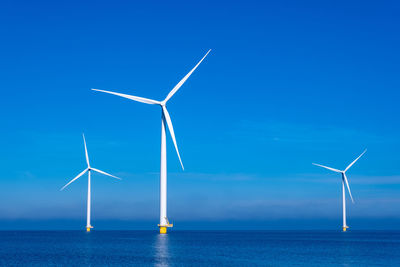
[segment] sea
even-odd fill
[[[96,230],[89,233],[82,231],[0,231],[0,266],[400,266],[400,231],[358,231],[354,230],[343,233],[339,231],[171,231],[165,235],[161,235],[154,231],[104,231]]]

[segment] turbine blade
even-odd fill
[[[107,173],[103,171],[93,168],[91,168],[92,170],[97,172],[111,177],[117,179],[122,180],[122,179],[113,175]]]
[[[357,160],[358,162],[358,160],[362,155],[363,157],[363,155],[367,150],[366,148],[363,153],[352,162],[344,171],[345,173]]]
[[[180,155],[176,141],[173,127],[170,116],[165,106],[162,106],[164,117],[166,120],[170,134],[174,144],[179,160],[183,170],[184,170],[184,168]]]
[[[90,167],[89,159],[88,154],[87,147],[84,134],[83,135],[84,144],[85,150],[85,154],[88,167]]]
[[[354,204],[354,202],[351,192],[349,185],[348,180],[344,172],[343,171],[343,175],[347,188],[352,201]]]
[[[318,164],[314,163],[312,163],[313,165],[321,167],[332,171],[341,173],[341,171],[333,168]]]
[[[188,74],[186,74],[182,80],[172,89],[163,102],[166,103],[180,88],[190,76],[196,69],[201,63],[209,53],[211,50],[211,48],[195,66]]]
[[[83,171],[69,182],[63,187],[59,190],[61,191],[69,185],[80,177],[88,171],[88,168],[87,168]]]
[[[160,102],[155,100],[130,95],[124,94],[108,91],[96,89],[92,89],[92,90],[101,92],[116,95],[125,98],[127,98],[135,101],[144,103],[149,104],[160,104]]]

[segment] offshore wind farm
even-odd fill
[[[215,1],[211,2],[66,1],[4,1],[0,6],[0,87],[1,91],[0,120],[0,266],[400,266],[400,141],[400,109],[399,50],[400,2],[351,1]]]

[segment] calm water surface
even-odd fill
[[[346,233],[331,231],[195,231],[172,231],[166,235],[160,235],[153,231],[95,231],[88,233],[81,231],[0,231],[0,266],[7,266],[395,266],[400,266],[400,232],[384,231],[350,231]]]

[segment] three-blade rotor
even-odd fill
[[[335,172],[340,173],[342,174],[342,178],[344,182],[345,183],[351,199],[354,204],[354,201],[351,192],[350,188],[346,174],[346,171],[352,167],[355,163],[356,162],[362,157],[367,150],[365,149],[361,155],[359,156],[352,162],[347,166],[345,170],[342,171],[342,170],[335,169],[330,167],[314,163],[312,163],[313,165],[321,167]]]
[[[162,115],[165,120],[171,136],[176,151],[181,165],[183,170],[184,167],[181,159],[176,140],[172,122],[168,111],[166,107],[166,104],[171,98],[181,87],[211,51],[211,48],[189,73],[184,76],[179,82],[169,93],[166,98],[162,101],[158,101],[141,97],[113,92],[104,90],[96,89],[92,89],[92,90],[110,94],[115,95],[132,100],[143,103],[160,105],[162,110]]]
[[[85,154],[86,160],[88,167],[74,178],[59,190],[61,191],[64,189],[87,172],[90,171],[94,171],[104,175],[109,176],[113,178],[121,180],[121,178],[115,176],[107,173],[103,171],[97,169],[90,166],[88,153],[85,138],[83,133],[84,146],[85,148]]]

